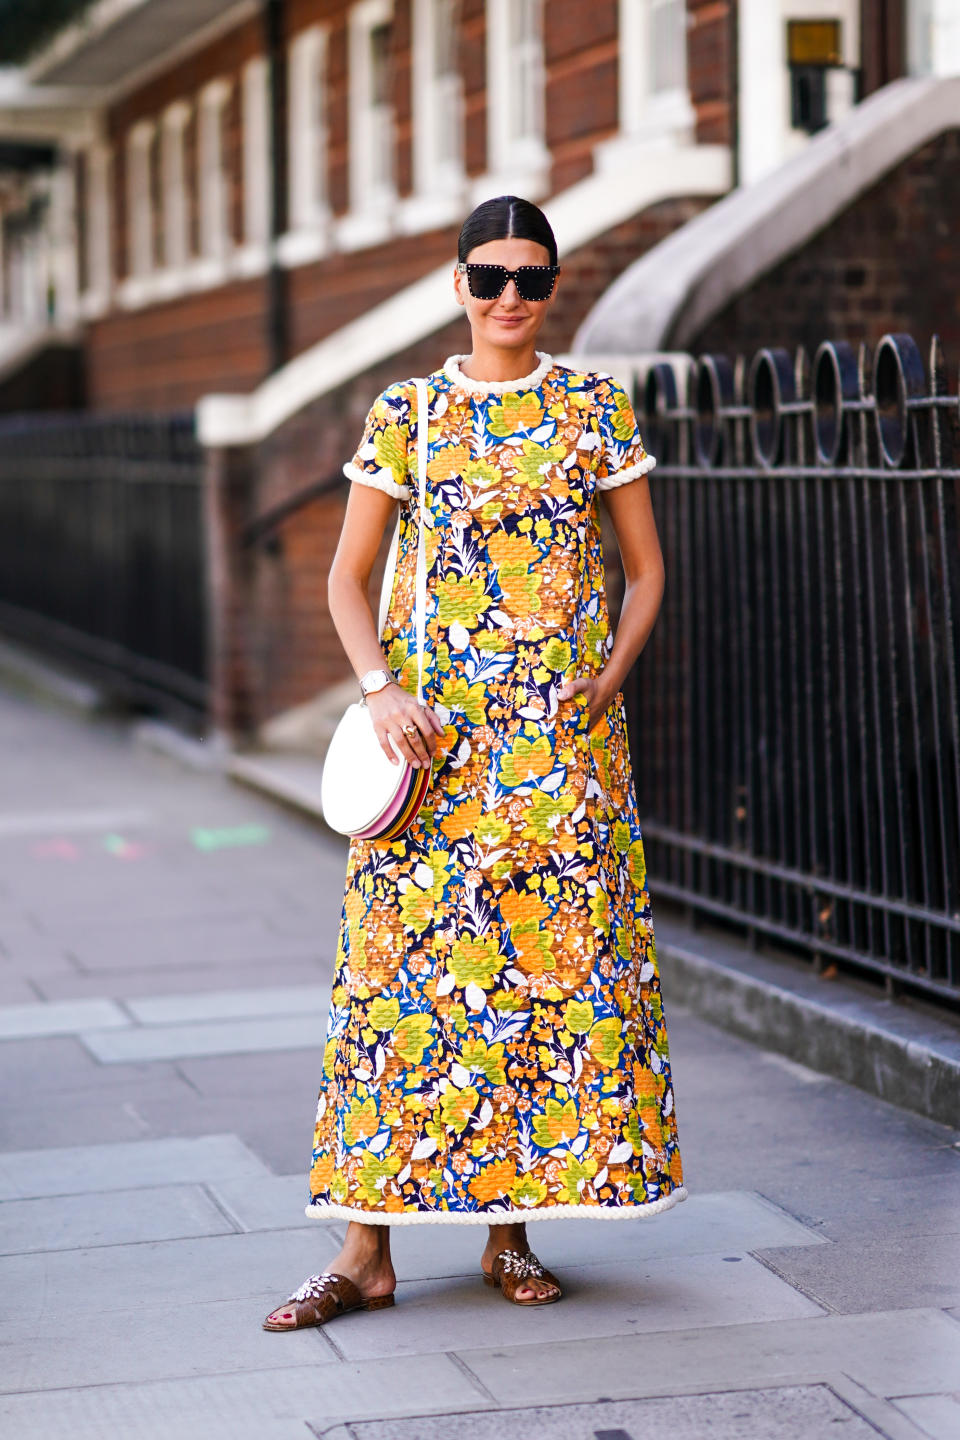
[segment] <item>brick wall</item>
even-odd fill
[[[956,243],[958,204],[957,175],[960,171],[960,129],[948,132],[919,150],[863,195],[847,211],[718,314],[697,338],[693,350],[749,353],[772,342],[789,348],[802,345],[812,349],[825,337],[875,345],[886,331],[908,331],[920,341],[939,332],[949,356],[960,354],[960,255]]]
[[[618,125],[618,6],[615,0],[594,0],[587,8],[578,0],[553,0],[545,9],[544,44],[545,71],[545,139],[553,160],[551,191],[560,191],[592,172],[592,149],[598,142],[616,133]]]
[[[687,0],[688,16],[688,83],[696,117],[696,138],[699,143],[733,144],[735,126],[733,90],[736,0]]]

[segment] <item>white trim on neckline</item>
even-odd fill
[[[443,372],[453,384],[467,391],[482,394],[500,394],[516,392],[535,388],[542,383],[554,363],[552,357],[545,352],[536,351],[539,363],[536,369],[526,376],[504,381],[481,381],[465,376],[459,366],[468,356],[462,354],[448,357],[443,366]]]

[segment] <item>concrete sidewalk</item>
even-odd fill
[[[194,773],[132,744],[129,728],[108,719],[67,716],[26,697],[0,694],[0,1073],[4,1156],[0,1164],[0,1284],[7,1304],[0,1326],[0,1420],[4,1433],[45,1437],[258,1440],[430,1440],[529,1437],[799,1440],[835,1434],[957,1440],[960,1420],[960,1136],[715,1028],[672,1002],[666,961],[664,983],[689,1201],[666,1215],[632,1223],[557,1222],[530,1230],[535,1248],[565,1282],[564,1302],[535,1312],[510,1307],[478,1281],[481,1230],[421,1226],[395,1232],[400,1301],[394,1311],[348,1316],[323,1330],[276,1336],[260,1330],[261,1316],[336,1252],[339,1229],[304,1220],[305,1179],[345,852],[306,823],[211,773]]]

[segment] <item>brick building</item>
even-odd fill
[[[460,220],[481,198],[512,191],[543,202],[557,233],[565,276],[543,343],[558,355],[577,343],[604,357],[670,345],[726,349],[844,335],[871,340],[888,329],[960,324],[955,250],[957,130],[936,77],[960,75],[960,8],[955,0],[534,0],[62,0],[57,8],[0,0],[0,32],[10,68],[0,70],[0,411],[84,406],[97,413],[196,410],[205,453],[213,712],[225,729],[248,732],[344,673],[323,604],[323,582],[344,498],[334,484],[373,394],[392,379],[430,369],[469,339],[450,282]],[[882,143],[851,120],[889,93]],[[803,163],[834,132],[841,139],[811,180]],[[619,286],[648,261],[633,289],[621,305]]]

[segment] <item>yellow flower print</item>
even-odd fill
[[[379,1202],[384,1181],[396,1175],[401,1167],[401,1158],[397,1155],[388,1155],[382,1159],[368,1152],[365,1156],[359,1175],[359,1182],[368,1204],[375,1205]]]
[[[610,930],[610,918],[608,897],[602,889],[598,888],[590,898],[590,916],[595,928],[604,934],[608,934]]]
[[[415,1014],[404,1017],[396,1026],[393,1039],[394,1050],[403,1061],[411,1065],[419,1065],[422,1061],[425,1049],[431,1037],[433,1022],[429,1014]]]
[[[563,445],[544,446],[534,441],[524,441],[520,455],[516,459],[517,471],[531,488],[537,489],[547,482],[549,470],[554,466],[561,463],[565,457],[566,451]]]
[[[411,881],[400,897],[400,908],[401,918],[404,926],[411,929],[418,935],[426,930],[433,916],[433,897],[432,890],[423,890]]]
[[[481,724],[485,721],[487,692],[485,687],[481,682],[470,686],[464,677],[457,677],[446,680],[440,694],[440,703],[447,709],[453,712],[462,712],[472,724]]]
[[[540,1148],[550,1149],[576,1138],[580,1130],[580,1125],[576,1103],[573,1099],[563,1103],[553,1099],[547,1099],[545,1107],[545,1114],[534,1117],[533,1124],[534,1141]]]
[[[564,793],[556,797],[544,792],[537,792],[532,796],[527,813],[528,823],[520,833],[524,839],[535,839],[540,845],[549,845],[556,833],[559,820],[563,815],[571,813],[575,807],[575,800],[572,794]]]
[[[593,1003],[589,1001],[581,1002],[569,1000],[564,1011],[564,1024],[569,1031],[575,1034],[582,1034],[589,1031],[594,1022],[595,1014]]]
[[[441,1112],[444,1124],[455,1131],[458,1135],[463,1133],[479,1100],[479,1093],[472,1085],[460,1090],[451,1085],[444,1093],[441,1100]]]
[[[616,439],[622,443],[630,440],[636,427],[635,415],[629,399],[624,391],[619,390],[614,395],[615,409],[612,419],[613,432]]]
[[[598,1161],[589,1157],[582,1161],[571,1155],[567,1160],[561,1175],[563,1187],[563,1197],[567,1203],[576,1204],[581,1201],[581,1188],[584,1183],[593,1179],[598,1170]]]
[[[459,1059],[464,1069],[471,1071],[479,1071],[491,1084],[500,1085],[506,1084],[504,1045],[500,1043],[489,1046],[482,1038],[466,1041],[461,1051]]]
[[[389,668],[395,672],[399,672],[406,662],[409,654],[409,646],[406,641],[397,639],[393,642],[388,653],[387,659]]]
[[[395,483],[402,485],[407,482],[407,449],[406,436],[394,425],[388,424],[386,428],[378,431],[374,438],[374,453],[378,466],[390,470]]]
[[[379,997],[372,1002],[368,1012],[369,1026],[376,1032],[392,1031],[396,1025],[399,1018],[400,1005],[398,998],[384,999]]]
[[[327,1040],[324,1051],[323,1072],[327,1079],[333,1079],[335,1072],[335,1065],[337,1046],[336,1038],[331,1038]]]
[[[532,741],[521,736],[514,741],[511,751],[500,759],[499,776],[501,783],[510,788],[515,788],[547,775],[553,767],[553,752],[550,740],[545,734]]]
[[[588,1044],[594,1058],[603,1068],[612,1069],[617,1065],[624,1043],[622,1035],[621,1021],[613,1017],[595,1022],[589,1033]]]
[[[645,887],[646,875],[645,857],[642,839],[638,839],[631,844],[628,854],[629,871],[631,880],[640,891]]]
[[[501,970],[503,961],[496,938],[476,937],[464,934],[451,947],[449,966],[458,987],[462,989],[469,984],[475,984],[485,990],[493,989],[494,977]]]
[[[469,629],[476,628],[480,618],[494,603],[492,598],[486,591],[482,576],[455,576],[439,582],[436,587],[438,599],[438,618],[441,625],[448,626],[458,623]]]
[[[491,814],[487,814],[477,824],[474,831],[475,839],[482,846],[491,848],[501,846],[511,833],[510,823]]]
[[[559,672],[565,671],[571,663],[572,649],[569,642],[562,641],[556,637],[552,637],[543,648],[541,655],[543,665],[550,671]]]
[[[542,575],[530,573],[520,567],[507,566],[499,568],[498,577],[502,596],[501,605],[506,612],[521,619],[539,611],[542,604],[539,593],[542,582]]]
[[[503,394],[502,400],[490,405],[487,427],[491,434],[499,438],[505,438],[515,434],[519,431],[535,429],[541,424],[543,417],[543,406],[534,392],[514,393]]]
[[[508,641],[497,631],[478,631],[471,636],[472,644],[479,650],[486,653],[500,653],[508,648]]]
[[[555,969],[556,961],[552,947],[552,932],[548,929],[541,929],[533,919],[511,925],[510,936],[517,953],[517,964],[525,973],[541,977],[546,971]]]
[[[629,825],[621,821],[615,821],[613,828],[613,839],[616,848],[621,855],[628,851],[630,844],[630,829]]]
[[[484,459],[471,459],[466,465],[463,472],[464,483],[485,491],[494,488],[502,483],[502,475],[497,467]],[[484,510],[485,517],[488,506]]]
[[[376,1101],[372,1096],[364,1100],[354,1100],[344,1118],[344,1142],[350,1148],[360,1141],[374,1135],[379,1127],[379,1121]]]
[[[509,1191],[510,1197],[518,1207],[533,1209],[540,1205],[547,1196],[547,1187],[545,1183],[538,1181],[531,1175],[525,1175]]]

